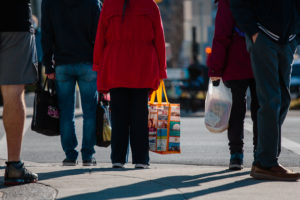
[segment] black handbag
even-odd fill
[[[44,83],[43,87],[37,84],[37,88],[35,92],[34,105],[34,111],[31,125],[31,129],[36,132],[47,136],[56,136],[60,135],[59,126],[59,115],[58,100],[56,92],[55,83],[54,81],[47,78]]]
[[[101,95],[100,93],[98,98],[99,98],[97,106],[96,121],[96,146],[103,147],[108,147],[111,143],[111,129],[110,114],[109,101],[104,100],[102,93]]]

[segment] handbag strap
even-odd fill
[[[47,76],[44,82],[43,87],[44,92],[46,88],[47,85],[48,87],[48,92],[49,90],[49,85],[47,84],[48,82],[48,76]]]
[[[55,81],[50,79],[47,77],[46,78],[44,82],[42,89],[41,87],[38,83],[38,88],[41,90],[50,92],[51,95],[55,95],[56,94],[56,90]]]
[[[162,102],[162,97],[163,95],[162,95],[164,92],[164,95],[166,102],[166,103],[170,104],[169,103],[165,87],[164,81],[162,79],[160,82],[159,88],[151,94],[150,104],[151,103],[152,105],[155,101],[155,96],[157,99],[157,103],[161,104]]]

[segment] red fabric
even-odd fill
[[[105,0],[100,17],[98,27],[94,50],[94,61],[93,70],[98,72],[97,88],[101,92],[107,92],[113,88],[148,88],[155,90],[158,88],[160,79],[167,79],[166,68],[166,57],[164,33],[162,23],[158,6],[151,0],[129,0],[124,19],[122,24],[122,16],[124,0]]]
[[[232,80],[237,80],[253,78],[253,76],[249,54],[246,48],[245,38],[239,35],[234,29],[236,25],[230,9],[230,4],[229,0],[219,0],[217,14],[215,22],[215,33],[213,41],[212,52],[207,63],[209,67],[208,75],[211,77],[222,77],[223,81]]]

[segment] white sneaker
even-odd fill
[[[120,163],[113,163],[112,166],[112,168],[124,168],[124,164]]]
[[[150,168],[149,165],[145,164],[136,164],[135,167],[137,169],[149,169]]]

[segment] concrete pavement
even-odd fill
[[[3,180],[4,168],[0,168],[1,180],[0,199],[7,200],[49,200],[53,199],[70,200],[95,200],[132,199],[139,200],[143,199],[160,200],[184,200],[188,199],[215,200],[254,200],[298,200],[300,196],[300,182],[289,182],[261,181],[255,180],[250,177],[248,168],[241,171],[234,172],[228,171],[225,167],[209,166],[183,165],[175,165],[155,164],[151,165],[151,169],[139,170],[134,169],[132,164],[127,164],[125,169],[112,169],[110,163],[100,163],[95,167],[83,167],[79,165],[75,167],[64,167],[58,164],[48,164],[26,163],[29,169],[39,174],[40,180],[38,184],[32,184],[7,188],[3,187]],[[300,168],[293,168],[299,172]],[[2,159],[1,166],[4,164]]]

